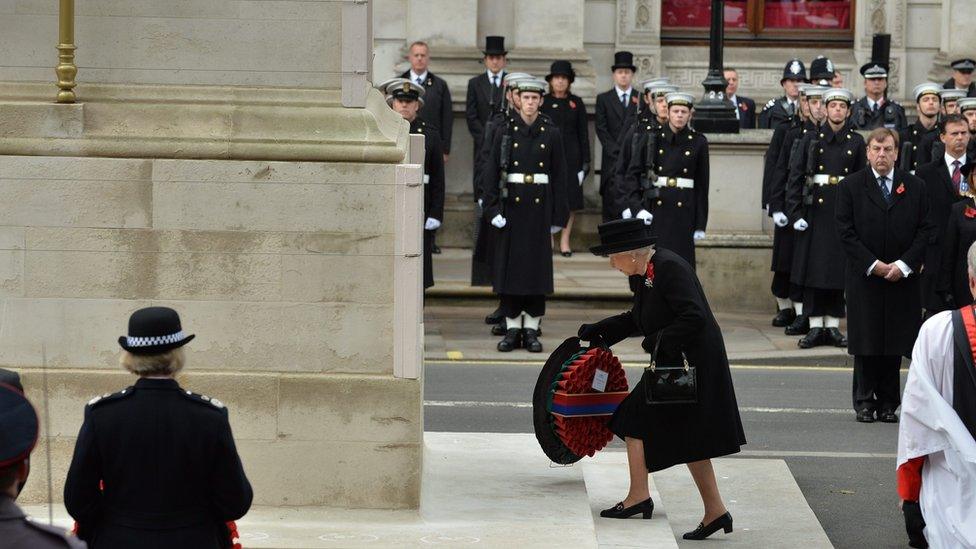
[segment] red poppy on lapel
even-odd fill
[[[743,102],[741,103],[739,103],[738,108],[744,111],[748,111],[748,104],[747,104]]]
[[[971,219],[976,218],[976,211],[973,207],[967,206],[966,207],[964,211],[964,214],[966,217]]]
[[[637,96],[632,96],[631,98],[631,102],[636,105],[638,102],[639,101]]]
[[[576,109],[577,107],[577,106],[574,100],[570,100],[569,103],[570,108],[572,109]]]
[[[897,195],[898,194],[902,194],[905,192],[905,188],[904,183],[900,183],[896,190]]]
[[[651,262],[649,262],[646,272],[645,279],[645,287],[653,287],[654,273],[654,264]]]

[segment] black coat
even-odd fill
[[[453,126],[452,100],[449,87],[445,80],[428,71],[427,78],[422,82],[426,92],[423,97],[424,103],[418,114],[429,125],[438,130],[443,154],[450,154]],[[400,74],[402,78],[410,79],[410,70]]]
[[[786,200],[788,215],[792,223],[801,218],[808,222],[808,228],[796,237],[793,262],[791,269],[791,282],[805,288],[843,290],[845,285],[844,265],[846,259],[839,237],[835,212],[838,184],[808,186],[808,204],[804,204],[803,191],[807,183],[807,159],[812,148],[815,158],[813,164],[815,173],[841,177],[847,177],[863,169],[866,165],[866,146],[862,136],[848,126],[835,133],[826,122],[816,131],[807,132],[801,139],[791,160]]]
[[[483,206],[476,206],[477,222],[475,229],[475,242],[472,254],[472,267],[471,282],[473,286],[488,286],[492,284],[496,232],[483,214]],[[492,143],[496,143],[496,136],[504,131],[509,123],[514,124],[514,117],[519,115],[510,109],[506,111],[497,111],[492,114],[485,126],[485,133],[484,144],[475,159],[474,166],[474,172],[476,184],[475,191],[475,201],[481,199],[484,203],[484,190],[486,186],[498,186],[499,180],[487,181],[484,167],[487,163],[490,155]],[[497,176],[500,171],[492,171]]]
[[[938,294],[946,300],[945,309],[959,309],[974,302],[969,286],[967,257],[969,248],[976,240],[976,205],[972,198],[966,197],[952,205],[943,239],[941,265],[939,276]]]
[[[485,130],[485,125],[492,113],[500,110],[505,98],[504,85],[493,86],[485,71],[469,80],[467,88],[465,114],[468,128],[473,140],[473,158],[477,158],[484,144]],[[474,193],[477,193],[478,173],[474,172],[472,181]],[[506,72],[502,71],[499,78],[503,81]]]
[[[862,356],[893,355],[910,356],[921,322],[921,305],[919,279],[931,226],[928,217],[928,200],[922,181],[909,173],[897,169],[892,172],[892,191],[890,204],[885,201],[871,167],[868,167],[842,180],[838,186],[836,213],[838,230],[847,258],[846,290],[849,339],[848,350],[849,354]],[[901,259],[913,271],[909,276],[893,283],[866,273],[876,259],[889,264]]]
[[[629,178],[628,174],[630,166],[636,156],[642,156],[637,162],[645,166],[647,151],[647,135],[651,133],[660,133],[661,127],[656,115],[644,108],[637,116],[630,118],[621,138],[621,147],[613,176],[614,186],[611,192],[616,201],[612,210],[617,214],[613,219],[621,218],[624,210],[630,209],[632,215],[636,214],[640,209],[645,207],[642,197],[643,195],[637,178]]]
[[[800,121],[798,117],[792,117],[785,119],[775,126],[774,131],[764,156],[763,177],[761,191],[761,206],[768,209],[769,215],[775,211],[770,204],[774,181],[774,176],[777,162],[784,146],[784,140],[791,129],[799,125]]]
[[[933,162],[920,166],[916,172],[917,176],[924,181],[926,194],[928,195],[930,222],[933,228],[926,251],[925,261],[926,269],[922,272],[921,281],[922,302],[925,309],[934,312],[947,309],[943,298],[938,295],[939,271],[942,261],[942,254],[944,249],[943,236],[946,231],[952,205],[962,199],[952,185],[950,173],[942,157]]]
[[[904,107],[887,97],[877,111],[871,111],[866,97],[862,97],[851,105],[851,124],[854,129],[863,130],[871,130],[881,127],[887,127],[893,129],[897,132],[903,132],[908,126],[907,118]]]
[[[581,171],[588,171],[591,167],[591,159],[586,108],[581,98],[571,94],[566,98],[558,98],[548,93],[543,99],[541,110],[548,115],[555,125],[559,128],[562,135],[567,168],[567,200],[571,211],[578,211],[584,209],[583,194],[583,186],[577,175]]]
[[[786,214],[786,192],[787,182],[790,177],[791,157],[799,147],[800,141],[805,134],[816,129],[816,125],[811,122],[790,125],[782,142],[770,176],[769,214],[780,212]],[[783,227],[775,226],[771,267],[771,272],[790,273],[792,269],[793,258],[796,239],[796,232],[790,223]]]
[[[426,121],[418,118],[410,125],[411,134],[425,135],[424,190],[424,223],[428,217],[443,222],[445,187],[445,172],[440,138],[436,128],[428,125]],[[424,289],[434,286],[434,280],[432,270],[432,251],[435,231],[424,230]]]
[[[631,311],[601,321],[598,326],[607,344],[611,346],[628,337],[643,336],[643,347],[649,354],[653,349],[658,333],[662,334],[658,364],[680,364],[682,351],[696,370],[698,391],[698,404],[649,406],[645,403],[643,383],[638,383],[617,409],[610,422],[610,428],[618,436],[644,439],[646,465],[651,472],[686,463],[737,453],[746,442],[740,418],[721,329],[714,318],[700,284],[690,265],[668,249],[658,248],[651,261],[654,266],[653,287],[647,287],[643,276],[630,277],[631,290],[635,293]]]
[[[900,143],[912,142],[912,149],[911,170],[915,170],[931,161],[931,139],[938,140],[939,132],[938,124],[927,130],[919,121],[917,121],[900,132]],[[899,165],[904,160],[899,158]],[[924,145],[927,141],[928,146]]]
[[[976,82],[972,82],[969,86],[967,94],[968,97],[976,97]],[[943,84],[943,89],[955,89],[955,83],[954,79],[950,78]]]
[[[103,398],[95,398],[87,406],[64,487],[64,502],[67,510],[79,525],[79,536],[86,540],[92,549],[126,549],[132,547],[155,549],[178,547],[209,548],[230,547],[225,522],[240,519],[250,508],[253,495],[237,452],[225,407],[221,403],[181,389],[175,380],[141,378],[133,386]]]
[[[494,136],[485,170],[485,181],[500,181],[501,141],[506,134],[513,136],[508,164],[508,173],[548,174],[549,184],[508,183],[506,187],[508,192],[507,198],[502,196],[497,185],[485,185],[484,202],[485,219],[489,221],[500,213],[508,222],[502,230],[491,226],[490,230],[495,231],[495,250],[493,266],[493,290],[499,294],[522,295],[545,295],[553,292],[553,272],[550,230],[552,226],[566,227],[569,215],[565,186],[567,175],[561,135],[557,127],[549,124],[541,116],[531,125],[526,124],[520,116]]]
[[[785,95],[777,99],[772,99],[766,103],[763,109],[759,115],[758,126],[761,129],[774,129],[780,124],[797,115],[795,111],[800,107],[798,101],[796,102],[792,113],[788,108],[788,99]]]
[[[84,549],[86,544],[73,536],[66,533],[64,529],[44,524],[28,519],[25,514],[7,494],[0,494],[0,547],[15,549]]]
[[[615,87],[598,95],[596,99],[595,110],[595,131],[602,148],[601,157],[601,175],[599,191],[605,202],[608,200],[607,195],[608,190],[612,192],[613,186],[613,176],[621,146],[621,137],[628,122],[628,118],[634,116],[642,107],[643,102],[638,88],[631,88],[630,103],[625,110]],[[611,202],[615,202],[614,197],[610,197]]]
[[[739,122],[740,128],[747,129],[752,129],[756,127],[756,109],[755,102],[753,99],[743,96],[736,95],[737,105],[736,105],[739,115]]]

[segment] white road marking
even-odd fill
[[[423,405],[431,407],[482,408],[531,408],[533,403],[525,402],[499,401],[459,401],[425,400]],[[740,412],[790,414],[854,414],[851,409],[816,408],[739,407]]]

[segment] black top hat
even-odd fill
[[[632,218],[616,220],[603,223],[598,226],[598,231],[600,238],[600,244],[589,249],[595,255],[605,255],[633,250],[652,245],[656,242],[656,237],[652,233],[650,226],[641,219]]]
[[[28,457],[36,444],[38,438],[39,428],[38,417],[33,407],[22,392],[7,384],[0,384],[0,468],[8,466],[22,461]]]
[[[614,63],[611,68],[611,72],[621,68],[627,68],[635,72],[637,69],[633,61],[633,54],[628,51],[619,51],[614,54]]]
[[[186,335],[182,330],[179,314],[175,310],[165,307],[149,307],[138,310],[131,315],[128,326],[128,336],[122,336],[118,340],[123,349],[134,354],[145,355],[160,354],[184,345],[193,339],[195,335]]]
[[[950,67],[955,70],[965,73],[972,73],[976,68],[976,60],[966,58],[957,60],[951,62]]]
[[[784,67],[783,75],[781,79],[781,83],[786,80],[793,80],[806,81],[807,79],[805,66],[801,60],[795,58],[788,61]]]
[[[507,55],[508,52],[505,49],[504,40],[505,40],[503,36],[486,36],[485,48],[482,53],[487,56],[490,55]]]
[[[832,62],[828,57],[820,56],[812,61],[810,68],[810,80],[816,83],[822,81],[831,81],[835,75],[835,70]]]
[[[575,72],[573,69],[570,61],[562,60],[558,60],[551,63],[550,73],[545,78],[548,83],[553,76],[561,75],[567,77],[572,84],[575,80]]]

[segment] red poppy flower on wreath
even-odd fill
[[[976,218],[976,210],[972,207],[967,206],[964,211],[965,218],[966,217],[971,219]]]
[[[569,103],[570,108],[572,109],[576,109],[577,107],[577,106],[574,100],[570,100]]]
[[[902,183],[897,187],[896,192],[898,194],[903,194],[905,191],[905,187],[903,183]]]
[[[651,288],[653,287],[654,273],[654,264],[649,261],[646,272],[645,279],[645,286]]]

